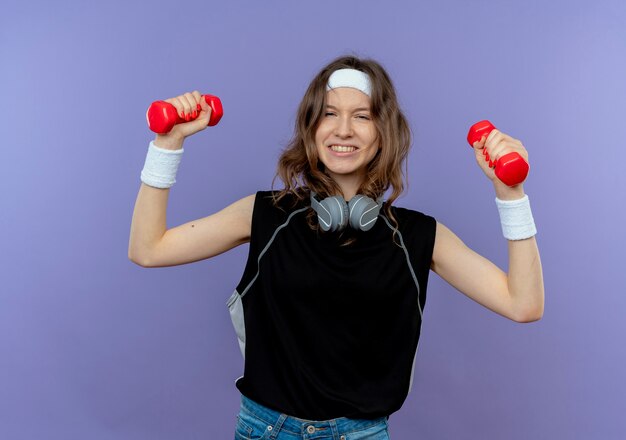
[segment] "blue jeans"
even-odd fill
[[[343,417],[324,421],[311,421],[286,415],[261,405],[242,395],[241,406],[236,425],[235,440],[327,440],[389,440],[388,427],[388,416],[375,419],[351,419]]]

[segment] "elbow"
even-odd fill
[[[144,258],[141,257],[134,254],[129,250],[128,255],[129,260],[134,263],[142,267],[146,268],[151,267],[149,262]]]
[[[524,313],[519,313],[513,317],[513,320],[518,323],[529,323],[538,321],[542,319],[543,315],[543,307],[537,308],[530,310],[526,310],[522,312]]]

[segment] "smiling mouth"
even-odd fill
[[[358,148],[353,146],[333,145],[332,145],[328,148],[335,152],[343,153],[348,152],[353,152],[357,150]]]

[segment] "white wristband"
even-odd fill
[[[504,237],[509,240],[521,240],[533,237],[537,232],[531,210],[528,196],[526,194],[523,198],[516,200],[509,200],[505,201],[501,200],[496,197],[496,203],[500,216],[501,224]]]
[[[181,160],[184,149],[174,150],[165,149],[157,147],[152,140],[150,143],[143,170],[141,173],[141,181],[150,186],[158,188],[170,188],[176,181],[175,177]]]

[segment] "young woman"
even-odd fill
[[[182,117],[199,115],[195,121],[179,124],[168,135],[158,135],[150,145],[131,225],[129,259],[144,267],[172,266],[207,259],[247,242],[251,243],[248,260],[241,281],[227,303],[245,360],[244,375],[235,382],[243,397],[235,434],[237,439],[387,439],[387,417],[401,407],[411,387],[430,269],[467,296],[495,312],[517,322],[530,322],[542,318],[544,299],[542,271],[529,202],[521,184],[510,188],[498,180],[484,158],[485,150],[494,161],[513,150],[529,159],[522,142],[496,130],[474,144],[477,163],[493,184],[509,253],[509,274],[464,245],[456,235],[429,215],[392,205],[404,189],[402,171],[411,141],[409,126],[398,105],[395,90],[387,73],[378,62],[348,56],[336,59],[320,71],[309,85],[298,111],[294,137],[280,157],[277,174],[285,184],[281,191],[259,191],[212,215],[166,230],[166,211],[169,189],[173,185],[185,138],[206,128],[211,110],[197,91],[169,99]]]

